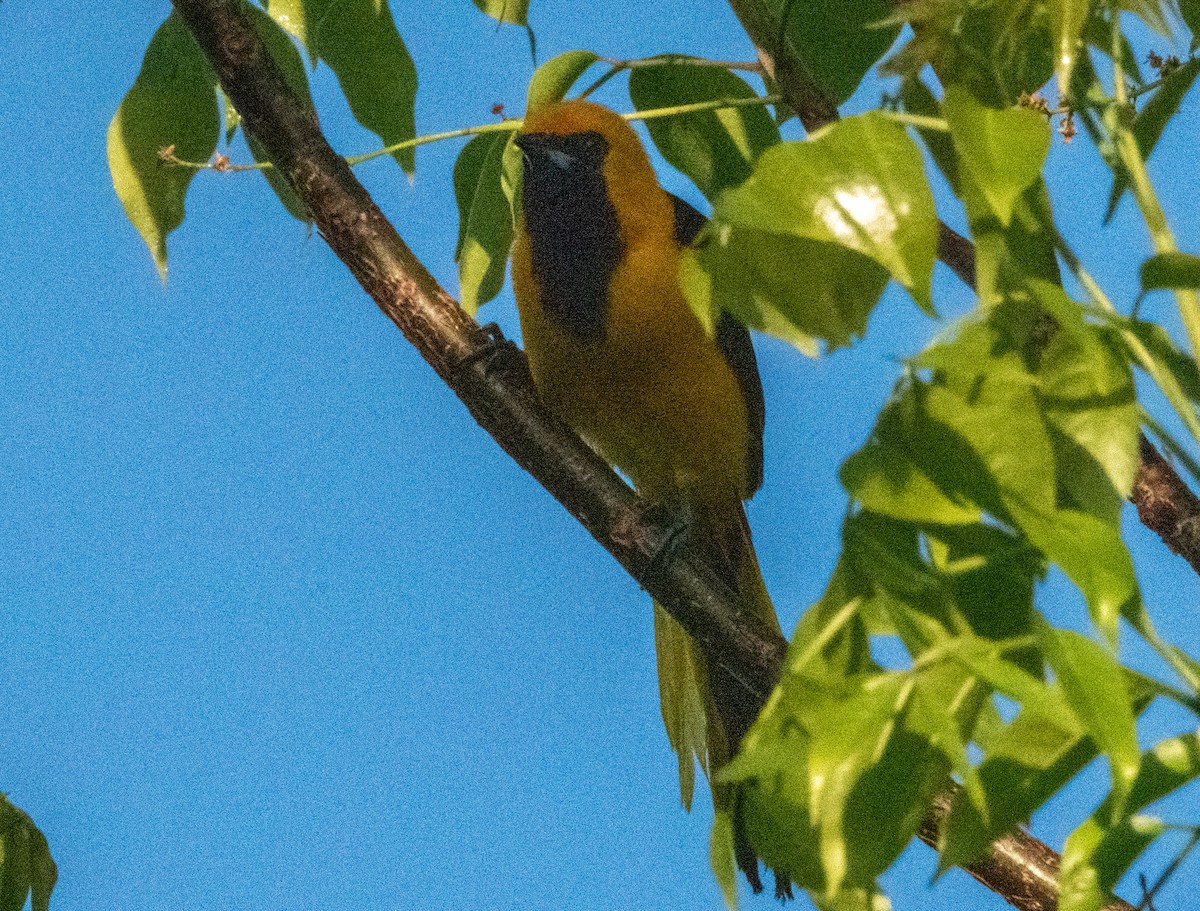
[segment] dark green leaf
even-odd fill
[[[894,18],[892,5],[883,0],[796,0],[790,4],[784,35],[792,44],[797,55],[835,104],[840,105],[853,95],[863,77],[891,46],[903,26]],[[787,0],[772,0],[778,14],[783,12]]]
[[[474,137],[464,148],[454,169],[454,183],[460,218],[459,242],[456,251],[460,281],[460,303],[472,315],[483,304],[495,297],[503,285],[507,259],[513,236],[512,214],[502,186],[501,173],[504,153],[512,137],[511,133],[490,133]]]
[[[48,843],[44,835],[34,827],[31,834],[30,857],[31,879],[31,911],[48,911],[50,898],[58,877],[57,867],[50,853]]]
[[[417,73],[411,57],[394,23],[388,4],[370,0],[269,0],[268,13],[285,29],[298,38],[314,59],[318,57],[332,69],[357,122],[379,137],[385,147],[414,138]],[[415,149],[410,147],[394,151],[393,156],[407,174],[412,174],[415,166]]]
[[[1050,146],[1050,131],[1046,117],[1031,109],[1015,108],[1001,111],[986,107],[977,101],[970,92],[957,86],[949,86],[945,92],[944,111],[963,167],[968,170],[1002,225],[1009,226],[1019,198],[1038,179]]]
[[[16,824],[0,834],[0,906],[0,911],[22,911],[31,890],[32,876],[30,850],[30,831],[25,825]]]
[[[26,813],[13,805],[0,792],[0,911],[21,911],[32,892],[32,911],[47,911],[50,895],[57,879],[57,870],[44,836]]]
[[[745,106],[679,116],[654,118],[645,122],[652,140],[667,161],[691,179],[710,201],[722,190],[740,184],[750,175],[753,162],[764,150],[780,141],[778,128],[764,106]],[[714,100],[753,97],[756,93],[747,83],[729,71],[711,66],[702,66],[681,60],[650,67],[639,67],[631,70],[629,86],[631,101],[637,110],[642,111]]]
[[[547,61],[536,69],[529,84],[527,95],[526,116],[542,107],[562,100],[570,89],[584,72],[600,59],[591,51],[576,50],[562,53]]]
[[[527,25],[527,14],[530,0],[471,0],[475,5],[483,12],[502,23],[506,22],[523,26]]]
[[[1195,59],[1187,62],[1169,76],[1135,117],[1132,131],[1143,160],[1148,159],[1154,150],[1166,126],[1178,111],[1182,101],[1200,73],[1200,59]],[[1106,223],[1111,218],[1122,196],[1129,185],[1129,175],[1122,166],[1114,170],[1114,179],[1105,216]]]
[[[1140,274],[1143,292],[1166,289],[1189,288],[1200,288],[1200,257],[1182,252],[1168,252],[1154,255],[1141,264]]]
[[[1179,0],[1178,4],[1180,12],[1184,21],[1188,28],[1192,33],[1194,39],[1196,35],[1200,34],[1200,0]]]
[[[156,32],[146,50],[140,73],[118,108],[108,130],[108,161],[115,189],[127,215],[148,246],[162,279],[166,279],[167,257],[166,236],[183,222],[185,192],[196,171],[163,163],[159,152],[171,146],[177,158],[197,162],[206,162],[216,149],[220,127],[215,77],[202,51],[178,15],[172,12]]]

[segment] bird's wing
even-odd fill
[[[756,492],[763,484],[763,438],[765,422],[765,408],[763,392],[756,357],[749,332],[744,326],[728,313],[722,312],[716,330],[716,344],[737,378],[746,406],[748,427],[747,478],[750,494]],[[707,223],[707,219],[689,203],[673,194],[669,194],[674,207],[675,240],[682,247],[689,246]]]

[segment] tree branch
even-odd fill
[[[736,609],[733,594],[688,546],[676,542],[676,530],[653,518],[626,484],[579,437],[546,410],[535,393],[522,353],[495,333],[479,327],[423,267],[320,131],[315,112],[291,92],[237,0],[172,0],[211,63],[247,129],[262,145],[309,211],[322,236],[370,296],[465,404],[475,419],[520,465],[528,471],[686,628],[711,656],[761,702],[777,683],[787,642]]]
[[[654,520],[636,496],[592,450],[540,405],[520,351],[471,320],[419,262],[319,130],[315,113],[290,91],[237,0],[172,0],[211,62],[225,91],[243,118],[243,126],[258,139],[308,209],[323,236],[365,290],[465,404],[473,416],[521,466],[531,473],[687,630],[710,655],[762,703],[779,679],[787,643],[735,609],[733,595],[687,546],[676,546],[672,529]],[[1056,853],[1022,831],[999,840],[986,858],[967,871],[1024,911],[1047,911],[1057,903]],[[970,243],[945,228],[938,247],[956,249],[956,271],[970,275]],[[928,814],[920,836],[932,845],[953,795],[947,790]],[[1114,911],[1132,911],[1120,900],[1109,907]],[[772,65],[788,81],[800,77]],[[810,98],[817,117],[824,108]],[[730,0],[736,9],[751,0]]]

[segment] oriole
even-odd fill
[[[530,113],[516,142],[523,156],[523,192],[512,256],[512,275],[524,342],[536,385],[545,402],[632,480],[639,493],[651,501],[681,506],[688,516],[692,536],[737,593],[740,607],[778,628],[778,622],[761,577],[742,503],[762,485],[764,397],[748,330],[729,316],[721,317],[714,337],[708,334],[683,297],[678,275],[679,256],[706,223],[699,211],[660,188],[648,156],[633,129],[617,113],[592,102],[571,99]],[[655,627],[663,718],[672,747],[678,755],[682,802],[690,808],[694,779],[693,755],[709,777],[731,758],[754,716],[754,709],[719,667],[709,667],[684,630],[656,604]],[[757,862],[743,843],[736,859],[758,891]],[[715,808],[731,812],[727,788],[713,787]]]

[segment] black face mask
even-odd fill
[[[518,135],[516,141],[523,158],[522,212],[531,243],[532,266],[543,308],[553,320],[585,341],[603,337],[609,280],[623,250],[615,208],[610,200],[602,171],[608,146],[601,134],[592,131],[573,134],[530,133]]]

